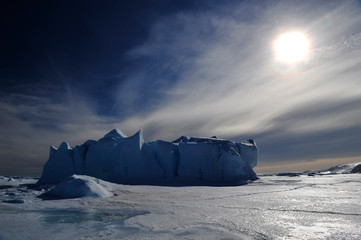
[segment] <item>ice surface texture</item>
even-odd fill
[[[56,201],[45,201],[35,197],[44,191],[19,186],[29,179],[13,179],[20,184],[10,189],[0,189],[0,216],[0,239],[22,240],[27,239],[65,240],[70,239],[96,240],[115,239],[151,239],[164,240],[175,239],[214,240],[224,239],[267,240],[285,239],[298,240],[308,239],[317,240],[361,240],[361,174],[335,174],[331,175],[317,175],[310,177],[304,174],[298,177],[278,176],[264,176],[250,185],[226,187],[192,186],[174,187],[113,184],[105,181],[93,179],[97,183],[110,192],[114,193],[114,197],[106,198],[93,197]],[[0,178],[0,185],[7,185],[8,177]],[[24,200],[22,204],[13,203],[20,199]]]
[[[130,137],[125,136],[120,130],[114,129],[98,141],[88,140],[83,144],[72,148],[64,141],[57,150],[53,145],[50,149],[49,159],[44,166],[42,175],[37,184],[41,185],[50,184],[57,184],[73,174],[87,175],[115,183],[144,184],[158,184],[174,182],[190,185],[195,184],[242,184],[248,180],[254,180],[258,178],[252,167],[256,166],[258,158],[258,148],[253,140],[237,143],[227,140],[218,139],[215,137],[209,138],[187,137],[183,136],[172,142],[168,142],[160,140],[152,142],[144,142],[142,130]]]

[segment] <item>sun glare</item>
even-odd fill
[[[277,60],[283,63],[288,64],[296,64],[304,62],[307,60],[310,54],[310,46],[311,44],[309,38],[304,34],[300,32],[295,31],[291,31],[283,34],[278,37],[275,41],[273,47],[274,52]]]

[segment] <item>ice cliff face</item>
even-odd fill
[[[210,138],[182,137],[172,142],[168,142],[160,140],[152,142],[144,142],[142,130],[130,137],[126,137],[119,129],[114,129],[98,141],[88,140],[83,144],[72,148],[64,141],[57,150],[53,145],[50,149],[49,158],[44,167],[42,175],[37,184],[41,185],[48,184],[57,184],[73,174],[87,175],[111,182],[119,183],[160,184],[165,181],[189,184],[195,183],[200,184],[236,184],[249,180],[254,180],[258,177],[251,167],[256,166],[258,158],[258,148],[253,140],[237,143],[231,141],[218,139],[214,137]]]

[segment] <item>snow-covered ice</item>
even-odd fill
[[[328,239],[346,239],[355,240],[361,238],[361,174],[338,174],[336,175],[317,175],[313,176],[301,175],[296,177],[284,176],[262,176],[251,184],[239,186],[218,187],[206,186],[187,186],[181,187],[114,184],[92,179],[114,195],[107,198],[81,197],[82,198],[47,201],[35,198],[45,190],[28,189],[21,185],[0,189],[0,239],[22,240],[27,239],[181,239]],[[17,204],[6,202],[13,199],[22,199],[25,203]]]
[[[52,189],[47,192],[40,195],[41,198],[46,199],[64,199],[69,198],[90,197],[100,197],[104,198],[113,196],[113,194],[106,189],[107,183],[98,179],[92,177],[81,175],[72,175],[53,187]]]
[[[254,180],[258,177],[252,168],[257,165],[258,155],[258,149],[253,139],[242,142],[233,142],[228,140],[218,139],[216,137],[208,138],[189,137],[183,136],[172,142],[168,142],[160,140],[152,142],[144,142],[142,130],[130,137],[125,136],[119,129],[114,129],[98,141],[88,140],[84,144],[71,148],[67,142],[62,142],[58,149],[51,145],[49,158],[44,167],[42,175],[37,185],[57,184],[73,174],[86,175],[116,183],[145,184],[168,184],[173,183],[190,185],[235,184],[243,184],[250,180]]]
[[[344,164],[332,167],[326,170],[323,170],[315,172],[315,173],[320,174],[346,174],[360,172],[361,169],[359,169],[361,165],[361,162],[355,162],[357,163],[352,163]]]

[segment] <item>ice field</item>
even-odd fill
[[[0,239],[108,239],[361,239],[361,174],[339,174],[335,175],[295,176],[260,176],[260,179],[247,185],[228,187],[217,187],[197,186],[179,187],[114,184],[99,180],[98,184],[115,196],[87,197],[59,200],[43,200],[36,198],[43,191],[29,189],[18,184],[35,183],[37,179],[1,177],[0,202]]]

